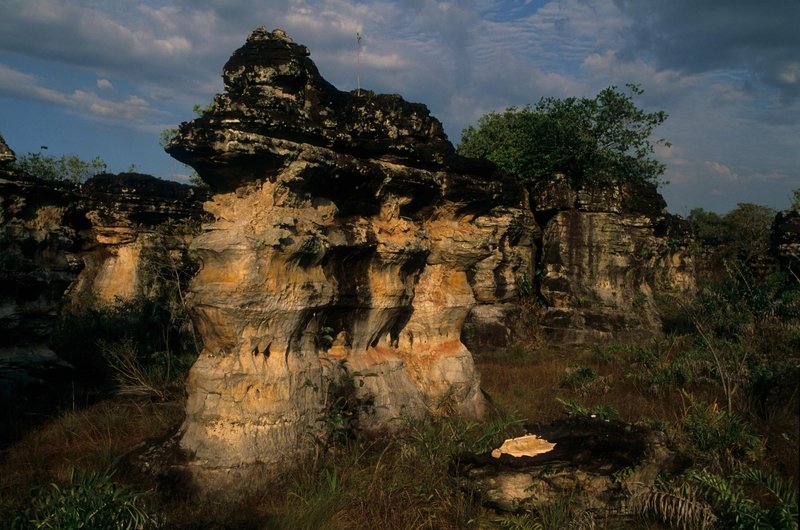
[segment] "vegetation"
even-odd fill
[[[776,214],[775,209],[749,203],[740,203],[735,209],[723,215],[697,208],[692,210],[687,218],[693,227],[695,235],[702,248],[710,253],[709,259],[712,263],[724,260],[738,260],[751,265],[768,254],[770,239],[771,227]]]
[[[12,167],[17,170],[24,172],[47,181],[67,181],[75,183],[81,183],[96,175],[107,171],[107,164],[100,157],[96,157],[89,161],[84,160],[74,154],[57,156],[46,154],[42,151],[47,150],[47,146],[42,146],[39,152],[25,154],[17,158]]]
[[[521,108],[512,107],[501,113],[493,112],[480,118],[477,125],[464,129],[458,151],[463,156],[492,160],[502,169],[528,183],[552,178],[559,172],[573,179],[574,184],[593,183],[657,181],[665,170],[665,165],[652,158],[655,145],[668,143],[662,140],[652,141],[651,135],[655,127],[664,122],[667,116],[663,111],[648,113],[636,106],[632,97],[644,93],[638,86],[628,84],[628,93],[620,91],[614,86],[606,88],[593,98],[543,98],[535,105]]]
[[[24,513],[16,516],[11,520],[9,526],[13,529],[38,528],[104,530],[131,530],[153,525],[155,521],[151,515],[146,512],[143,506],[143,493],[134,491],[113,481],[111,473],[91,473],[80,476],[72,469],[69,481],[66,485],[51,484],[42,490],[35,493],[31,504]]]

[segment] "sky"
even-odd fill
[[[425,103],[443,124],[451,142],[458,144],[462,130],[487,112],[535,103],[542,97],[592,97],[606,86],[636,83],[646,92],[635,101],[647,111],[664,110],[670,117],[654,134],[673,144],[656,152],[668,168],[661,189],[671,212],[686,215],[696,206],[722,213],[745,201],[781,209],[789,206],[791,191],[800,185],[800,0],[506,0],[495,2],[480,0],[167,0],[0,0],[0,133],[18,155],[48,147],[48,154],[76,154],[86,159],[101,156],[115,173],[131,168],[165,178],[185,181],[190,171],[163,152],[158,140],[161,131],[193,118],[192,106],[208,104],[222,88],[221,67],[255,27],[282,28],[297,42],[306,45],[323,76],[343,91],[357,88],[357,32],[360,36],[360,87],[383,93],[398,93],[410,101]]]

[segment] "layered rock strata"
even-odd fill
[[[541,311],[539,323],[548,339],[559,344],[580,344],[606,340],[646,339],[661,330],[661,321],[657,302],[659,296],[682,296],[694,290],[694,264],[688,249],[687,230],[679,219],[666,213],[664,200],[652,184],[625,184],[577,190],[563,177],[532,188],[531,202],[535,217],[542,231],[539,253],[536,260],[536,277],[533,281],[545,306]]]
[[[51,335],[65,309],[79,313],[87,307],[115,304],[119,300],[148,294],[142,281],[143,251],[166,253],[174,251],[169,245],[185,245],[181,231],[174,225],[201,218],[203,191],[141,174],[100,175],[80,186],[66,182],[46,182],[18,171],[13,165],[13,154],[1,141],[0,146],[0,410],[0,423],[14,428],[3,429],[0,442],[17,434],[16,429],[28,420],[31,413],[44,416],[70,390],[70,381],[85,375],[76,372],[58,356],[68,354],[77,365],[83,360],[81,351],[62,352],[56,344],[51,348]],[[161,236],[167,226],[172,237]]]
[[[46,182],[7,167],[0,179],[0,241],[2,248],[0,287],[0,327],[3,331],[3,341],[9,344],[45,343],[58,316],[60,308],[66,304],[80,306],[90,303],[108,304],[140,294],[141,250],[151,244],[154,234],[162,225],[201,217],[203,192],[191,187],[141,174],[99,175],[80,186],[66,182]]]
[[[279,468],[330,434],[332,418],[357,417],[361,429],[389,428],[401,418],[451,414],[480,417],[486,405],[471,355],[460,340],[461,326],[477,299],[507,298],[516,295],[515,278],[530,265],[529,211],[523,208],[523,190],[494,175],[492,166],[470,165],[456,156],[441,127],[424,105],[409,103],[398,96],[340,92],[320,76],[305,47],[296,44],[282,32],[257,29],[222,70],[226,91],[202,117],[181,127],[166,151],[195,169],[215,193],[205,208],[214,218],[192,244],[203,265],[191,286],[192,306],[205,349],[189,375],[187,413],[181,443],[205,469],[227,469],[256,462]]]

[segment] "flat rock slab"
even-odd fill
[[[490,454],[460,454],[454,468],[464,487],[479,491],[488,506],[504,511],[515,511],[540,507],[551,503],[560,497],[569,496],[572,502],[590,509],[603,509],[623,499],[626,491],[651,484],[662,471],[674,471],[680,462],[675,453],[667,447],[663,433],[617,421],[609,421],[591,418],[569,418],[546,425],[526,424],[528,432],[554,445],[552,449],[530,456],[516,456],[504,452],[497,457]]]

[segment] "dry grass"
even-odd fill
[[[531,351],[524,359],[510,363],[502,357],[487,356],[475,362],[481,375],[482,386],[497,407],[504,413],[516,412],[518,416],[533,422],[547,423],[565,415],[564,407],[559,401],[578,400],[583,406],[611,405],[623,420],[634,422],[657,420],[672,422],[682,415],[684,408],[680,393],[676,390],[658,396],[639,388],[625,376],[626,365],[622,362],[599,362],[591,351],[570,352],[562,350]],[[577,392],[561,385],[564,375],[575,365],[585,366],[593,369],[605,383],[585,392]]]
[[[69,479],[72,469],[80,469],[90,471],[103,471],[114,467],[127,452],[147,438],[162,436],[181,421],[183,416],[182,406],[175,404],[157,404],[145,401],[119,400],[99,402],[83,410],[64,412],[3,451],[0,455],[0,474],[3,478],[0,487],[0,502],[8,506],[25,499],[32,487],[53,482],[62,483]]]

